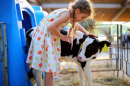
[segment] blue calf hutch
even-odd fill
[[[6,24],[6,28],[7,42],[7,64],[8,64],[6,68],[7,70],[8,75],[7,78],[7,82],[3,79],[3,74],[2,62],[0,61],[0,86],[5,86],[5,83],[3,82],[6,82],[8,86],[32,86],[29,79],[27,77],[27,72],[29,71],[28,66],[26,62],[27,54],[27,47],[25,34],[27,30],[38,25],[41,19],[44,18],[44,10],[43,12],[40,6],[36,6],[32,7],[26,0],[0,0],[0,28],[2,31],[3,40],[5,39],[3,35],[4,31],[4,26],[2,25]],[[4,52],[5,51],[0,51],[0,59],[2,58],[2,52]],[[2,48],[3,44],[0,48]],[[2,44],[1,42],[0,45]],[[5,23],[2,23],[3,22]]]

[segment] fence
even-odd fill
[[[123,29],[123,25],[104,25],[106,26],[102,27],[105,31],[107,31],[106,39],[107,38],[108,38],[107,41],[108,39],[111,43],[111,47],[110,45],[109,51],[108,53],[104,53],[105,56],[102,56],[104,57],[96,60],[94,64],[98,64],[101,66],[99,66],[91,65],[92,69],[92,72],[112,71],[116,71],[117,73],[117,78],[119,75],[119,71],[123,71],[123,73],[127,75],[129,78],[130,76],[130,43],[129,39],[130,35],[121,35],[123,34],[122,29]],[[7,53],[7,43],[6,28],[6,24],[4,23],[0,23],[0,39],[1,47],[0,45],[1,51],[1,58],[0,58],[2,63],[3,73],[3,81],[5,86],[8,86],[8,70]],[[78,71],[76,66],[75,68],[77,70],[73,71],[70,71],[73,73]],[[64,64],[67,66],[64,68],[69,69],[68,64]],[[74,66],[72,62],[71,64],[71,68],[74,68]],[[102,61],[104,65],[100,64],[99,63],[99,61]],[[102,32],[98,31],[97,30],[97,35]],[[102,28],[100,26],[99,24],[98,30]],[[99,36],[97,37],[101,37],[102,40],[102,37],[105,37],[103,36]],[[125,38],[127,38],[127,39],[124,43]],[[105,57],[107,56],[109,58],[103,58]],[[114,30],[116,34],[113,33]],[[68,72],[69,71],[65,72],[68,73]],[[66,63],[68,63],[67,61]],[[62,64],[61,66],[63,66]]]
[[[103,26],[101,25],[97,25],[98,31],[97,29],[97,34],[99,38],[103,39],[104,35],[99,35],[99,33],[102,34],[102,33],[105,34],[103,33],[107,34],[104,36],[107,38],[103,40],[109,40],[107,41],[111,42],[111,46],[109,48],[109,52],[107,53],[103,53],[102,58],[96,59],[97,60],[93,62],[91,66],[92,72],[100,72],[115,71],[117,73],[117,77],[119,76],[119,72],[122,71],[124,71],[122,72],[128,75],[126,76],[130,76],[130,44],[128,38],[130,35],[122,35],[123,33],[122,31],[123,25],[112,25],[107,24]],[[124,47],[123,45],[123,41],[126,36],[127,38],[127,42],[126,40]],[[65,69],[67,69],[68,67],[68,62],[66,62],[65,67],[66,65]],[[73,72],[77,72],[77,68],[78,67],[75,67],[76,70],[74,71],[69,71],[70,72],[75,73]],[[69,68],[74,68],[74,67],[72,63],[71,62],[71,66]],[[100,56],[102,55],[98,56],[98,57],[102,57]],[[65,73],[66,72],[63,72],[61,73]],[[68,73],[68,71],[67,71],[66,73]],[[109,58],[104,58],[107,57]]]
[[[4,86],[8,86],[8,68],[7,55],[7,41],[6,28],[6,23],[0,23],[0,43],[1,47],[0,45],[1,51],[0,55],[1,54],[0,62],[2,62],[2,68],[0,68],[0,70],[3,70],[3,78]]]
[[[130,77],[130,34],[128,35],[124,35],[120,36],[122,37],[122,43],[121,54],[122,52],[121,61],[121,69],[123,72],[124,73],[129,77]],[[121,25],[121,33],[123,28],[124,26],[125,25]]]

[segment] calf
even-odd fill
[[[85,73],[85,77],[87,81],[88,86],[92,86],[92,76],[90,68],[90,62],[95,59],[96,59],[97,56],[100,52],[101,54],[102,49],[105,43],[108,46],[110,46],[110,43],[106,41],[103,41],[99,42],[96,38],[88,36],[87,36],[83,33],[79,31],[77,31],[77,33],[74,40],[73,41],[73,45],[71,49],[71,44],[70,44],[67,42],[61,40],[61,60],[70,60],[71,62],[75,62],[78,66],[79,74],[80,78],[80,82],[81,86],[85,86],[83,78],[83,77]],[[31,37],[29,36],[30,34],[33,30],[31,28],[26,34],[27,42],[29,45],[31,41],[30,39]],[[34,76],[36,80],[37,84],[39,84],[39,86],[40,86],[40,83],[38,78],[41,78],[36,76],[38,76],[38,72],[37,70],[33,70],[36,72],[34,72]],[[65,30],[61,30],[61,32],[63,35],[67,35],[67,31]]]

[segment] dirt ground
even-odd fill
[[[115,72],[93,72],[92,75],[93,78],[92,79],[93,86],[130,86],[130,83],[127,83],[129,82],[122,79],[116,77],[114,73]],[[69,73],[67,74],[60,74],[58,78],[54,80],[54,86],[80,86],[80,82],[79,78],[78,73]],[[87,86],[86,84],[85,86]]]
[[[92,72],[92,80],[93,86],[130,86],[130,82],[127,81],[122,78],[118,78],[116,72],[112,71],[106,71],[104,72]],[[67,62],[69,64],[65,64],[67,63],[65,62],[61,62],[61,65],[62,73],[66,73],[64,74],[60,74],[57,79],[54,80],[54,86],[80,86],[80,82],[78,73],[71,73],[69,72],[75,71],[77,70],[77,66],[74,62],[73,64],[73,66],[71,62]],[[112,70],[116,69],[116,66],[115,61],[101,60],[99,59],[108,59],[109,57],[108,53],[103,53],[98,56],[98,61],[93,61],[90,66],[91,70]],[[86,83],[88,82],[86,81],[85,81]]]
[[[73,64],[73,66],[71,62],[67,62],[67,65],[66,62],[62,61],[64,62],[61,62],[61,68],[62,72],[61,73],[56,80],[55,78],[54,81],[54,86],[80,86],[80,82],[78,73],[77,72],[77,66],[74,62]],[[92,80],[93,86],[130,86],[130,82],[129,82],[123,78],[118,78],[116,72],[112,71],[103,71],[101,72],[92,72]],[[98,57],[99,60],[97,61],[93,61],[90,66],[91,70],[112,70],[116,69],[116,66],[115,61],[101,60],[100,62],[100,59],[107,59],[110,57],[106,54],[108,53],[103,53],[105,54],[100,54]],[[87,84],[87,81],[84,82]],[[87,86],[86,84],[85,86]],[[43,83],[44,85],[44,82]]]
[[[122,78],[119,78],[117,77],[115,72],[92,72],[92,82],[93,86],[130,86],[130,82],[127,81]],[[57,79],[54,79],[54,86],[80,86],[80,82],[78,73],[68,73],[64,74],[60,74]],[[44,79],[42,82],[44,86]],[[36,84],[33,86],[38,86]],[[87,81],[84,82],[87,84]],[[86,84],[85,86],[87,86]]]

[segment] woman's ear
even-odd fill
[[[75,13],[80,13],[80,9],[78,7],[75,11]]]

